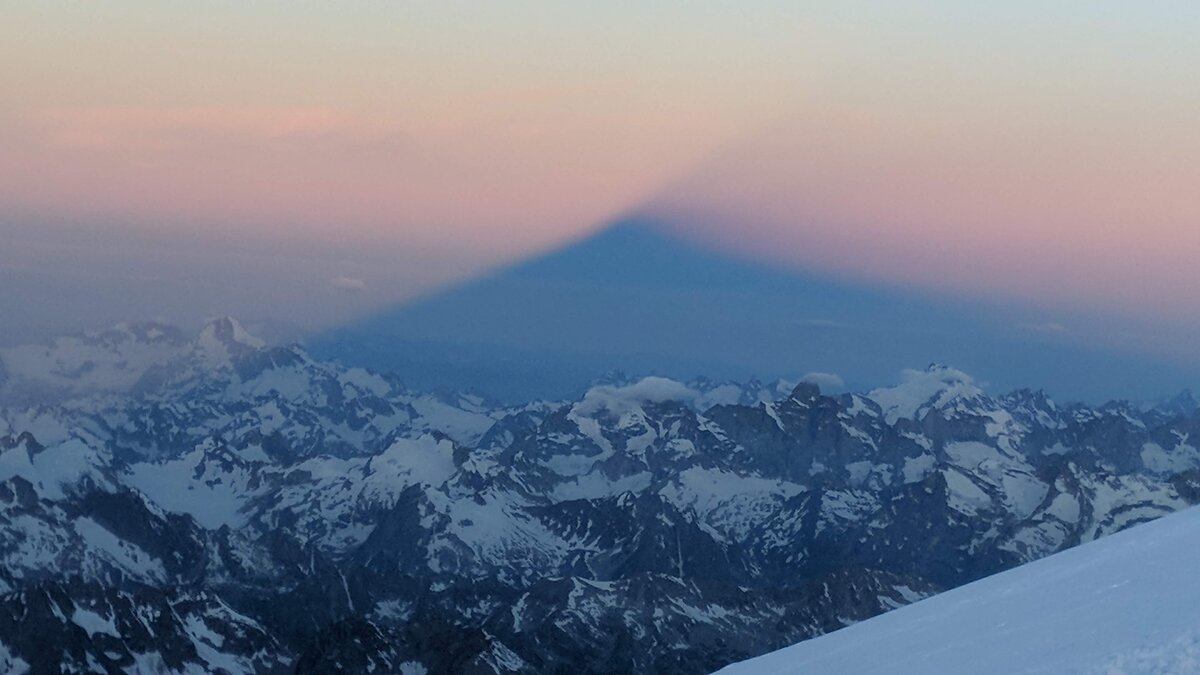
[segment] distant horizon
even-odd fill
[[[934,388],[934,380],[952,389],[956,387],[977,388],[991,398],[999,398],[1027,391],[1044,394],[1061,405],[1090,407],[1124,403],[1146,410],[1171,404],[1180,398],[1197,394],[1191,385],[1150,398],[1060,399],[1043,387],[1031,386],[999,387],[957,367],[954,363],[933,362],[928,364],[902,367],[891,377],[872,382],[844,381],[838,373],[818,371],[803,373],[750,374],[743,378],[722,377],[700,372],[681,377],[666,376],[656,372],[609,371],[579,385],[578,390],[560,397],[522,400],[498,400],[486,391],[475,391],[502,404],[510,405],[538,401],[567,401],[583,399],[592,390],[621,389],[636,390],[653,382],[671,383],[688,389],[671,388],[667,398],[674,400],[682,396],[700,396],[704,390],[691,387],[705,384],[719,386],[732,385],[742,388],[757,385],[775,393],[778,401],[802,385],[814,387],[822,395],[836,398],[848,395],[865,396],[874,399],[889,391],[900,391],[908,387],[918,391]],[[204,317],[191,327],[154,319],[128,321],[57,335],[43,342],[0,345],[0,368],[6,357],[21,356],[16,350],[36,346],[55,346],[57,340],[91,336],[101,337],[110,332],[131,331],[130,336],[136,339],[137,329],[171,329],[186,343],[201,340],[204,333],[224,323],[232,323],[233,339],[243,341],[257,349],[292,348],[308,349],[303,340],[273,340],[254,330],[255,325],[232,315]],[[416,393],[450,395],[468,393],[462,389],[435,389],[416,387],[405,381],[402,373],[379,369],[378,374],[396,377]]]
[[[1200,11],[1181,1],[1139,6],[1113,1],[1052,7],[1030,2],[968,7],[945,0],[923,0],[901,11],[886,3],[785,6],[763,1],[736,7],[567,8],[530,0],[499,11],[466,5],[382,7],[367,3],[277,11],[253,6],[206,14],[129,0],[102,7],[15,5],[0,32],[0,75],[13,86],[0,109],[0,229],[10,236],[0,255],[0,279],[10,291],[0,310],[23,325],[63,326],[66,313],[89,323],[132,313],[203,315],[226,311],[312,330],[336,325],[578,241],[626,213],[659,217],[708,246],[809,273],[1047,310],[1046,328],[1069,326],[1073,313],[1113,317],[1111,343],[1145,345],[1167,358],[1200,363],[1191,339],[1200,329],[1200,293],[1194,292],[1192,261],[1200,248],[1200,203],[1192,186],[1200,154],[1191,126],[1200,107],[1191,78]]]
[[[978,383],[997,395],[1024,388],[1046,391],[1062,400],[1098,403],[1114,400],[1126,400],[1148,404],[1160,402],[1195,387],[1200,378],[1198,371],[1168,368],[1156,375],[1147,377],[1140,382],[1126,378],[1126,385],[1112,382],[1098,390],[1064,387],[1064,382],[1036,374],[1007,373],[994,385],[996,371],[990,367],[970,366],[969,359],[955,358],[950,354],[930,350],[927,358],[892,358],[881,362],[882,366],[867,374],[848,372],[834,366],[834,360],[854,359],[854,349],[837,358],[800,360],[801,366],[797,366],[797,356],[802,357],[806,349],[802,344],[796,344],[791,355],[783,354],[759,360],[760,366],[747,365],[734,351],[727,362],[697,360],[690,364],[686,359],[674,358],[661,351],[657,357],[652,351],[634,359],[604,357],[600,355],[581,360],[562,351],[566,345],[562,342],[556,347],[526,345],[527,356],[544,361],[550,369],[562,369],[560,374],[540,385],[531,380],[527,394],[499,395],[502,400],[567,397],[583,390],[590,383],[614,371],[622,371],[628,376],[664,375],[683,380],[698,378],[744,382],[754,378],[767,382],[778,380],[796,381],[812,373],[827,373],[843,380],[844,391],[865,391],[893,383],[906,370],[920,370],[933,363],[962,369],[976,378]],[[490,368],[479,370],[472,359],[497,357],[488,356],[496,346],[459,344],[450,339],[431,352],[432,341],[425,346],[409,337],[386,338],[386,333],[380,333],[378,337],[391,340],[391,350],[397,354],[412,353],[402,366],[364,361],[358,363],[382,372],[394,372],[419,389],[448,391],[475,389],[496,397],[506,389],[495,391]],[[252,332],[279,344],[297,342],[313,347],[314,337],[318,355],[339,357],[320,344],[322,339],[328,342],[330,333],[277,324],[253,316],[229,312],[213,312],[181,319],[159,316],[128,316],[120,322],[133,323],[159,321],[190,332],[197,332],[206,321],[222,316],[231,316],[247,325]],[[51,331],[35,339],[8,339],[0,347],[39,343],[54,336],[87,331],[102,331],[119,322],[103,322],[78,326],[76,330]],[[614,233],[627,232],[637,240],[644,236],[639,231],[646,222],[625,220],[621,224],[585,239],[575,246],[586,246],[598,237],[612,237]],[[464,282],[400,307],[420,307],[422,302],[433,301],[437,307],[441,297],[457,288],[471,288],[473,283],[494,285],[493,276],[485,275],[477,282]],[[671,280],[673,273],[642,265],[638,274],[648,280],[658,278],[667,283],[680,283],[681,279]],[[1114,352],[1103,358],[1122,369],[1147,357]],[[793,273],[788,267],[776,267],[773,273],[764,267],[765,279],[790,279]],[[668,247],[696,245],[684,242],[674,243],[670,229],[656,229],[663,234],[654,235]],[[612,258],[613,270],[591,269],[594,273],[619,274],[621,267]],[[443,379],[444,383],[436,382],[423,373],[429,368],[441,373],[433,379]],[[811,322],[825,321],[836,330],[838,322],[818,317]],[[647,349],[663,349],[662,343],[646,342]],[[416,372],[405,371],[423,360],[425,364]],[[505,270],[522,270],[518,264],[493,273],[503,275]],[[510,359],[517,354],[500,351],[500,359]],[[1038,335],[1032,328],[1020,328],[1033,338]],[[459,365],[447,370],[445,360],[450,359]],[[736,258],[730,258],[724,265],[741,265]],[[1061,342],[1066,339],[1061,333],[1049,335]],[[536,259],[522,264],[543,265]],[[1072,350],[1084,345],[1067,341],[1064,345],[1075,344]],[[506,377],[520,377],[518,370]],[[1172,377],[1164,379],[1164,373],[1175,373]],[[354,322],[342,325],[342,329],[353,326]],[[608,255],[599,251],[587,255]],[[453,303],[446,308],[456,312]],[[546,378],[543,369],[540,374],[537,378]],[[569,246],[565,254],[573,255]],[[875,285],[868,284],[862,287],[868,289]],[[972,306],[967,301],[963,310]],[[1023,320],[1018,316],[1011,321]]]

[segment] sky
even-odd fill
[[[648,212],[707,245],[835,276],[1079,313],[1109,314],[1153,327],[1157,350],[1200,361],[1189,344],[1200,322],[1200,293],[1193,262],[1200,253],[1200,135],[1194,126],[1200,109],[1200,5],[1184,1],[844,2],[665,2],[211,3],[201,6],[127,0],[108,3],[6,3],[0,13],[0,278],[5,287],[1,341],[147,315],[181,322],[226,312],[304,330],[330,326],[584,236],[622,213]]]

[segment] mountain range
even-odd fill
[[[194,337],[160,324],[127,325],[0,352],[0,666],[11,672],[554,672],[561,671],[702,673],[837,629],[944,591],[1169,514],[1200,500],[1200,411],[1187,395],[1163,406],[1058,404],[1043,392],[1022,389],[996,396],[964,371],[941,365],[904,371],[897,385],[829,396],[811,380],[794,383],[609,376],[575,397],[503,404],[472,393],[422,393],[390,374],[320,359],[299,345],[266,345],[230,319],[218,319]]]

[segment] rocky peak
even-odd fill
[[[249,333],[240,322],[230,316],[225,316],[210,320],[201,331],[198,340],[203,341],[215,341],[226,346],[237,344],[257,349],[265,346],[265,341]]]
[[[802,405],[810,405],[818,400],[821,396],[821,391],[819,386],[814,383],[802,381],[794,387],[789,397],[790,400]]]
[[[867,395],[880,406],[889,422],[907,418],[917,420],[932,410],[947,415],[957,411],[966,412],[989,404],[986,394],[970,375],[960,370],[939,364],[932,364],[923,371],[908,370],[902,371],[902,382],[896,386],[876,389]]]
[[[1200,410],[1200,403],[1190,388],[1184,390],[1172,397],[1155,406],[1155,410],[1164,415],[1170,417],[1177,417],[1193,415]]]

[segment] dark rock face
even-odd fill
[[[151,380],[126,373],[127,389],[67,397],[60,403],[0,407],[0,670],[43,672],[704,672],[846,625],[937,592],[1185,507],[1200,499],[1200,416],[1118,405],[1060,407],[1040,393],[1021,391],[993,399],[958,371],[936,366],[891,389],[831,397],[806,384],[776,398],[763,386],[617,379],[594,388],[578,401],[501,407],[472,395],[436,396],[408,392],[394,379],[317,361],[297,347],[259,347],[234,324],[221,323],[195,345],[151,328],[109,339],[171,349],[170,367]],[[116,372],[97,355],[93,372]]]
[[[4,635],[10,651],[24,661],[32,672],[106,672],[110,673],[167,671],[182,672],[189,669],[223,667],[248,672],[287,672],[289,665],[275,639],[255,622],[231,610],[221,599],[206,592],[182,592],[128,584],[120,590],[75,578],[26,586],[21,591],[0,595],[0,635]]]

